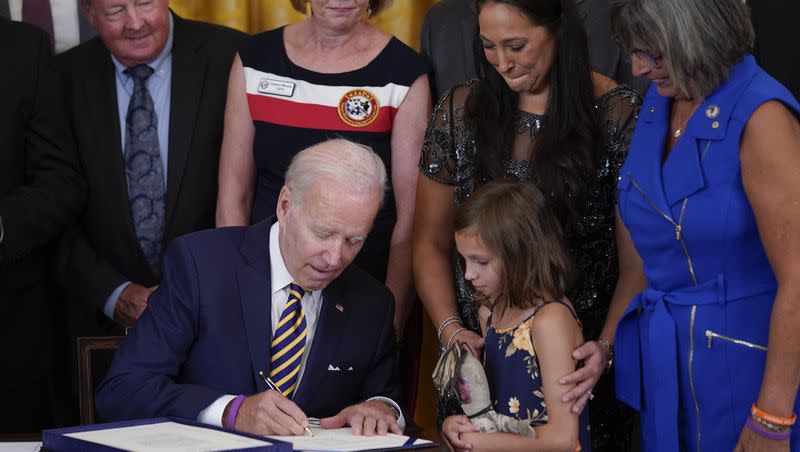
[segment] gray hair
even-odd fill
[[[383,161],[371,148],[345,139],[331,139],[312,146],[301,151],[293,158],[285,175],[285,184],[292,192],[297,202],[302,203],[308,191],[318,179],[324,179],[328,182],[337,184],[355,193],[367,193],[371,191],[378,191],[382,203],[387,183],[387,174]]]
[[[749,10],[742,0],[612,0],[610,6],[611,32],[626,51],[636,47],[654,54],[663,56],[668,72],[680,95],[689,98],[701,98],[709,94],[727,78],[732,67],[740,61],[744,55],[752,49],[755,37]]]

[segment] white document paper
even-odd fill
[[[0,452],[39,452],[41,448],[41,442],[0,442]]]
[[[221,431],[167,421],[159,423],[65,434],[67,436],[120,449],[132,451],[150,451],[167,452],[190,451],[195,452],[216,451],[264,446],[273,444],[264,440],[259,440]]]
[[[402,448],[408,441],[410,437],[390,433],[384,436],[356,436],[352,434],[350,428],[330,429],[317,428],[312,426],[311,430],[315,436],[269,436],[268,438],[292,443],[294,451],[319,451],[346,452],[379,449]],[[412,445],[433,444],[430,440],[416,439]]]

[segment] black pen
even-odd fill
[[[278,389],[277,385],[274,384],[270,378],[265,375],[263,371],[260,370],[259,373],[260,375],[271,389],[280,392]],[[308,426],[304,427],[304,428],[306,432],[309,436],[313,437],[315,436],[311,431]]]

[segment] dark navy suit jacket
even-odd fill
[[[164,275],[160,287],[150,296],[149,305],[118,351],[111,369],[99,388],[96,399],[99,416],[108,420],[116,420],[166,416],[196,419],[200,411],[225,394],[254,394],[268,389],[258,371],[269,374],[271,330],[271,297],[269,251],[269,228],[276,219],[270,218],[249,227],[234,227],[197,232],[174,240],[166,255]],[[323,417],[334,415],[343,408],[373,396],[382,396],[400,400],[394,365],[393,334],[394,300],[389,290],[357,267],[350,266],[324,290],[319,320],[302,379],[293,399],[308,416]]]

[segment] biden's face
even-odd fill
[[[169,36],[169,15],[168,0],[85,0],[83,4],[85,12],[90,22],[95,28],[108,49],[120,63],[127,67],[131,67],[152,62],[163,51]]]
[[[306,290],[317,290],[326,287],[351,263],[361,249],[371,228],[380,203],[380,192],[355,193],[333,182],[320,179],[314,183],[301,200],[287,187],[283,188],[279,196],[277,214],[280,226],[279,245],[286,268],[295,280]]]

